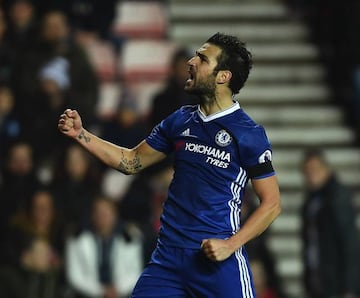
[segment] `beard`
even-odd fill
[[[195,95],[198,100],[199,105],[200,104],[206,104],[214,102],[216,97],[216,89],[215,76],[212,74],[207,77],[208,78],[202,79],[198,79],[197,81],[193,82],[193,86],[189,86],[185,85],[185,91],[190,94]]]

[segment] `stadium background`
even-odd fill
[[[36,184],[46,185],[54,197],[55,205],[70,205],[59,207],[64,213],[73,208],[88,210],[95,193],[104,193],[118,203],[124,221],[134,221],[145,234],[143,226],[159,224],[154,219],[159,213],[170,171],[167,163],[133,179],[107,169],[80,151],[58,133],[56,121],[64,106],[78,109],[83,116],[85,126],[104,137],[125,146],[133,146],[147,134],[153,125],[157,110],[166,110],[165,103],[154,105],[154,96],[163,89],[174,70],[171,58],[183,46],[192,54],[211,34],[219,31],[237,35],[246,42],[254,58],[254,67],[245,88],[237,97],[245,110],[258,122],[265,126],[274,149],[274,165],[277,171],[282,194],[283,211],[266,236],[266,244],[275,260],[275,268],[287,297],[303,297],[300,225],[300,209],[303,203],[304,187],[300,165],[303,152],[306,148],[316,147],[324,150],[331,164],[344,182],[352,188],[360,228],[360,152],[359,148],[360,122],[360,40],[355,28],[359,25],[360,5],[354,1],[346,1],[347,5],[323,1],[279,1],[275,0],[237,1],[174,0],[170,1],[94,1],[88,0],[48,1],[34,0],[30,1],[2,1],[0,35],[0,161],[2,171],[1,188],[3,240],[14,215],[26,207],[34,190],[25,183],[11,185],[14,189],[9,192],[5,173],[8,169],[10,149],[20,142],[28,144],[32,154],[32,165],[26,165],[26,160],[20,160],[16,167],[30,173]],[[72,205],[71,200],[77,197],[58,190],[67,187],[69,172],[78,170],[65,167],[65,161],[79,163],[79,159],[84,161],[85,172],[79,192],[82,200],[78,205]],[[43,21],[54,8],[68,17],[69,31],[63,27],[58,19]],[[44,44],[45,36],[50,40],[66,40],[63,46],[50,50]],[[77,226],[86,218],[85,211],[65,220]],[[54,90],[48,81],[53,81],[58,86]],[[151,204],[145,202],[151,196]],[[5,252],[0,259],[6,259]]]

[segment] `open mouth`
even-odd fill
[[[193,81],[194,77],[193,73],[189,70],[188,73],[189,71],[189,78],[187,79],[187,83],[189,83]]]

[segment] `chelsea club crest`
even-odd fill
[[[216,144],[222,147],[228,146],[231,143],[232,139],[231,135],[225,130],[221,130],[216,134],[215,139]]]

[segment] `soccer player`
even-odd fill
[[[264,231],[280,213],[280,195],[276,177],[271,162],[271,148],[263,128],[254,122],[233,99],[233,95],[239,92],[247,79],[252,63],[250,54],[240,40],[232,36],[217,33],[211,37],[196,51],[196,55],[188,61],[189,69],[189,77],[185,84],[185,90],[199,97],[199,105],[182,107],[158,124],[147,138],[134,148],[130,149],[120,147],[100,139],[83,128],[80,116],[77,111],[68,109],[61,115],[58,126],[64,134],[76,140],[86,149],[108,165],[126,174],[133,174],[163,159],[168,154],[173,152],[175,156],[174,167],[175,171],[161,219],[162,223],[157,247],[133,291],[132,297],[202,297],[251,298],[256,296],[244,244]],[[240,224],[240,209],[245,187],[249,179],[260,200],[260,205],[242,227]]]

